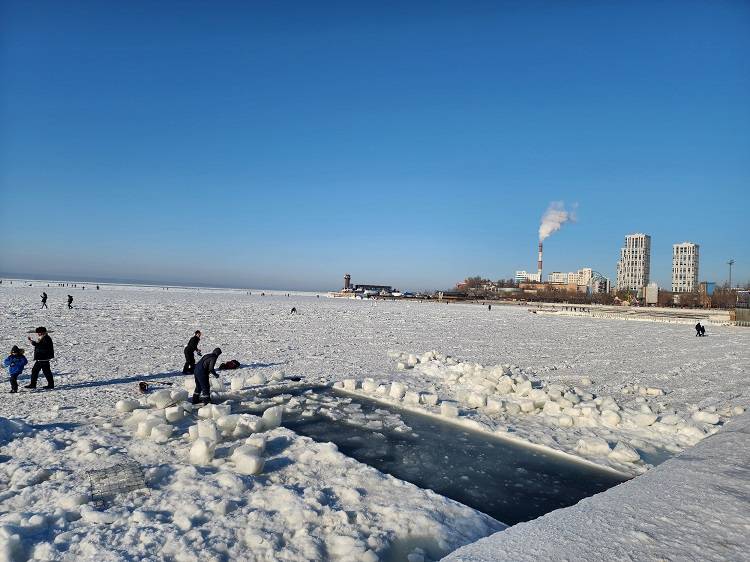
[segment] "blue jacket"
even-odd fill
[[[28,361],[26,357],[22,355],[10,355],[3,361],[3,365],[9,368],[9,374],[12,376],[16,375],[20,375]]]

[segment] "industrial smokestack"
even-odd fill
[[[538,247],[538,268],[539,282],[542,282],[543,256],[543,245],[541,241],[540,240]]]

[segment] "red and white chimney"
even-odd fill
[[[543,245],[541,241],[540,240],[538,247],[538,268],[539,282],[543,282],[542,277],[543,261],[542,263],[543,257]]]

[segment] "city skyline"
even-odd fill
[[[625,233],[639,231],[652,235],[652,279],[667,288],[671,283],[672,243],[691,240],[701,245],[701,279],[722,283],[728,276],[727,260],[736,259],[732,277],[739,282],[750,280],[750,252],[746,240],[747,210],[741,205],[750,182],[750,78],[746,71],[746,53],[750,51],[750,5],[737,3],[676,2],[611,5],[488,2],[355,5],[347,3],[295,4],[294,19],[285,7],[228,2],[218,7],[200,3],[120,4],[9,1],[2,4],[0,56],[0,195],[0,273],[45,277],[131,279],[169,283],[317,290],[337,288],[344,271],[361,281],[414,290],[448,288],[469,275],[509,279],[517,268],[535,272],[539,219],[553,201],[577,205],[578,219],[545,239],[545,271],[575,271],[588,266],[614,280],[618,249]]]

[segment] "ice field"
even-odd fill
[[[750,405],[750,329],[708,325],[708,338],[695,338],[691,326],[534,315],[519,307],[402,302],[356,301],[304,294],[276,294],[227,290],[168,289],[102,285],[102,290],[4,283],[0,288],[0,349],[6,356],[13,344],[24,347],[32,358],[26,332],[41,324],[52,331],[56,390],[6,394],[0,406],[0,559],[97,560],[437,560],[450,553],[460,560],[520,559],[519,548],[532,559],[553,558],[567,551],[581,557],[580,535],[589,527],[620,550],[589,548],[589,559],[609,559],[614,551],[672,559],[682,537],[709,560],[746,552],[749,488],[746,406]],[[534,446],[539,450],[635,479],[591,498],[474,543],[506,526],[471,508],[378,471],[343,455],[335,446],[315,442],[278,425],[273,412],[336,418],[342,411],[313,400],[263,398],[258,390],[334,384],[343,392],[433,417],[462,429]],[[221,360],[238,359],[243,367],[221,375],[223,407],[193,412],[185,402],[182,347],[197,328],[203,331],[201,350],[224,349]],[[87,469],[110,466],[131,458],[144,468],[147,490],[120,496],[104,507],[90,503]],[[137,392],[137,382],[146,380],[162,391],[143,396]],[[343,410],[350,423],[377,423],[361,413]],[[41,290],[48,292],[50,310],[39,310]],[[68,292],[76,297],[73,311],[63,305]],[[679,491],[665,485],[679,479]],[[27,385],[30,364],[20,382]]]

